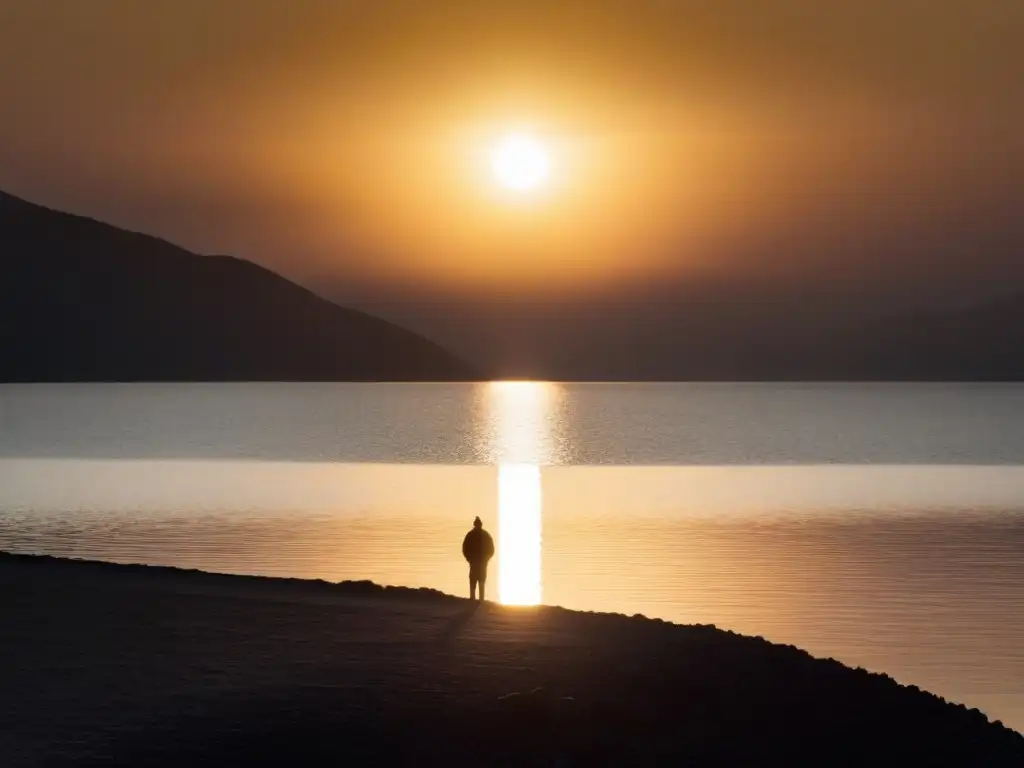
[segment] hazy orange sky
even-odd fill
[[[356,304],[413,297],[427,302],[496,295],[559,298],[594,291],[644,292],[711,276],[783,281],[819,276],[838,282],[975,281],[981,286],[1023,278],[1024,208],[1024,4],[1018,0],[780,0],[521,2],[343,2],[339,0],[91,0],[0,0],[0,188],[32,200],[159,235],[199,252],[225,252],[255,260],[341,300]],[[526,127],[548,142],[554,166],[550,186],[527,200],[497,189],[487,172],[488,151],[504,132]]]

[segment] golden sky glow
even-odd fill
[[[987,197],[1016,187],[1024,173],[1020,141],[1021,47],[1024,11],[1016,0],[930,2],[782,0],[773,3],[590,1],[492,3],[311,0],[181,0],[171,3],[0,0],[0,97],[6,109],[0,130],[0,188],[163,236],[197,250],[247,256],[304,281],[333,281],[353,292],[427,290],[483,296],[519,290],[542,295],[721,272],[832,269],[841,257],[817,239],[855,240],[865,253],[864,232],[904,231],[956,219],[984,228],[995,207]],[[533,184],[495,183],[495,147],[522,130],[541,142],[549,167]]]

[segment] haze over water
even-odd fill
[[[880,671],[980,709],[1019,730],[1024,729],[1024,389],[1015,385],[570,385],[508,382],[476,385],[138,385],[6,386],[0,390],[0,549],[328,580],[357,579],[466,592],[466,573],[457,545],[478,513],[499,544],[490,592],[509,604],[552,603],[583,609],[647,614],[685,623],[711,623]]]

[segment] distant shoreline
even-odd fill
[[[117,765],[275,765],[323,760],[446,761],[446,765],[479,764],[466,755],[466,741],[494,746],[494,764],[535,765],[561,757],[571,765],[614,764],[623,760],[684,760],[721,765],[758,763],[852,765],[893,757],[931,765],[1020,765],[1024,759],[1024,737],[975,711],[881,676],[812,657],[799,649],[704,626],[678,626],[657,619],[577,612],[553,607],[517,609],[491,604],[479,606],[436,590],[210,573],[193,570],[1,553],[0,602],[10,632],[0,635],[0,649],[12,673],[0,701],[5,728],[0,755],[7,766],[105,763]]]

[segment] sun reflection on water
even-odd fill
[[[498,588],[500,602],[510,605],[538,605],[541,601],[541,487],[540,468],[535,465],[507,465],[498,466]]]
[[[498,594],[500,602],[510,605],[538,605],[542,600],[541,557],[542,535],[542,511],[541,466],[556,460],[554,422],[558,415],[559,390],[557,385],[544,382],[506,381],[489,383],[483,393],[487,426],[483,450],[489,461],[498,465],[498,537]]]

